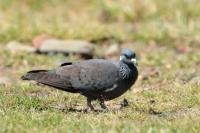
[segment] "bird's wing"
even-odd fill
[[[93,91],[100,90],[104,90],[113,87],[117,81],[119,77],[119,73],[118,71],[119,69],[117,64],[107,60],[95,59],[91,60],[79,62],[76,62],[71,65],[64,66],[59,68],[56,70],[56,74],[64,77],[68,77],[70,78],[70,82],[73,88],[77,89],[80,91],[86,91],[95,90]]]

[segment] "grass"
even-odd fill
[[[167,2],[159,0],[119,0],[115,1],[109,0],[96,1],[86,0],[77,1],[67,0],[51,0],[47,1],[23,0],[19,1],[5,0],[0,0],[0,75],[9,77],[11,80],[9,84],[4,85],[0,85],[0,132],[107,132],[147,132],[151,133],[156,132],[173,132],[177,133],[200,132],[200,89],[197,81],[193,82],[194,78],[199,76],[200,72],[199,70],[200,64],[199,42],[200,38],[199,34],[200,26],[199,15],[200,3],[196,0],[170,0]],[[54,36],[63,39],[82,39],[94,42],[98,44],[95,48],[105,50],[101,45],[107,44],[106,39],[109,39],[122,42],[122,47],[127,47],[135,50],[138,56],[140,77],[135,85],[123,96],[108,102],[109,111],[87,113],[74,111],[73,108],[86,108],[86,102],[85,98],[77,94],[71,94],[41,86],[28,82],[24,82],[20,80],[20,76],[32,69],[48,69],[56,67],[58,63],[64,60],[76,60],[71,56],[67,57],[62,55],[49,56],[45,55],[30,54],[23,52],[11,52],[6,48],[6,44],[10,41],[15,40],[30,44],[32,39],[36,36],[41,34],[45,34]],[[130,105],[122,109],[116,109],[123,98],[128,98]],[[99,104],[94,103],[97,109]]]
[[[166,2],[159,0],[151,0],[142,2],[138,0],[127,0],[129,1],[119,0],[116,2],[109,0],[98,1],[82,0],[80,2],[76,2],[68,0],[54,0],[46,1],[42,0],[38,1],[30,0],[24,0],[20,2],[9,0],[1,0],[1,12],[0,17],[2,18],[0,24],[1,25],[0,40],[4,42],[14,39],[25,41],[30,41],[36,34],[48,34],[62,38],[80,38],[90,40],[97,40],[106,37],[113,37],[119,40],[138,40],[149,41],[153,40],[161,42],[164,42],[173,38],[180,38],[187,37],[191,39],[194,39],[199,30],[199,10],[200,5],[197,0],[184,1],[180,0]]]

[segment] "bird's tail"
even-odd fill
[[[30,71],[26,73],[26,74],[21,77],[22,80],[36,80],[41,78],[44,74],[45,73],[49,71],[47,70],[32,70],[34,71]]]
[[[74,93],[76,93],[79,91],[73,88],[71,83],[68,78],[68,77],[64,76],[66,77],[60,76],[62,75],[57,75],[55,71],[53,70],[35,70],[27,72],[24,76],[21,77],[22,80],[33,80],[39,83],[49,86],[62,90]]]

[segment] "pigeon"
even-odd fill
[[[129,49],[122,49],[121,51],[120,60],[117,62],[111,60],[103,59],[93,59],[81,61],[71,62],[66,62],[61,64],[58,68],[51,70],[33,70],[28,72],[20,78],[23,80],[32,80],[38,83],[42,84],[71,93],[79,93],[87,98],[87,105],[89,110],[95,110],[91,102],[98,99],[100,105],[102,109],[107,109],[106,105],[105,105],[104,101],[108,101],[116,98],[120,96],[130,89],[133,84],[134,84],[138,77],[137,63],[136,58],[136,53]]]

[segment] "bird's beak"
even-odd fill
[[[137,61],[134,57],[133,59],[132,57],[131,62],[133,62],[133,63],[136,67],[138,64],[137,65]]]

